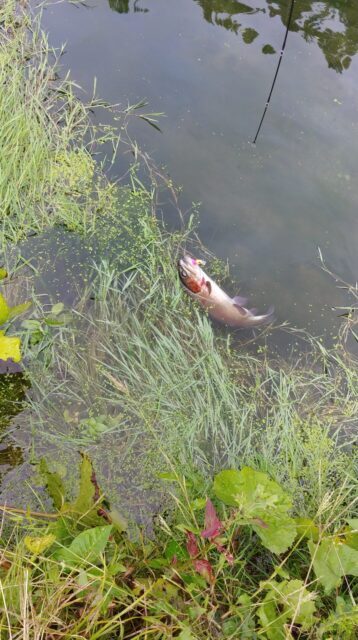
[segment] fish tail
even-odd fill
[[[257,316],[252,316],[250,324],[252,326],[256,326],[264,324],[270,324],[274,319],[274,306],[270,306],[267,312],[264,314]]]

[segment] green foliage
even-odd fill
[[[37,556],[43,554],[43,552],[53,545],[56,539],[55,535],[50,533],[50,534],[45,535],[37,537],[29,536],[24,536],[24,542],[25,546],[33,555]]]
[[[312,628],[316,620],[314,616],[316,609],[315,603],[316,595],[315,593],[307,589],[303,581],[297,580],[284,580],[280,582],[273,580],[264,584],[264,590],[267,592],[262,602],[259,606],[257,612],[263,631],[269,640],[285,640],[287,637],[287,622],[292,623],[299,624],[302,630],[308,630]]]
[[[30,536],[28,523],[13,539],[16,548],[6,550],[8,568],[3,573],[2,603],[7,613],[0,621],[0,629],[4,630],[10,618],[13,630],[17,628],[16,615],[21,621],[21,599],[18,595],[18,585],[27,580],[34,627],[41,616],[48,634],[55,624],[65,638],[73,637],[73,626],[86,637],[133,637],[140,637],[153,632],[154,637],[177,637],[201,640],[248,639],[285,640],[293,637],[342,640],[353,640],[357,621],[357,610],[351,599],[339,594],[334,601],[324,598],[320,585],[326,587],[325,576],[317,582],[309,571],[311,553],[320,556],[321,563],[330,564],[329,556],[337,551],[328,548],[337,538],[303,518],[300,523],[302,539],[299,547],[292,545],[278,567],[268,554],[266,540],[253,537],[250,531],[256,513],[255,504],[260,511],[279,513],[281,504],[289,509],[290,501],[284,491],[265,474],[246,467],[240,471],[224,471],[215,476],[214,485],[222,515],[220,520],[212,503],[206,499],[203,513],[203,495],[196,491],[200,483],[190,482],[190,494],[185,481],[173,472],[177,487],[175,498],[176,508],[168,522],[162,518],[154,540],[143,539],[139,534],[131,538],[110,518],[113,512],[99,491],[90,459],[84,458],[81,463],[78,497],[70,503],[65,500],[63,482],[42,463],[42,475],[52,499],[60,505],[56,522],[46,524],[33,521]],[[350,519],[348,526],[343,525],[339,544],[354,553],[356,520]],[[338,552],[341,565],[345,565],[346,581],[352,572],[352,557]],[[85,518],[95,510],[100,523]],[[319,540],[317,546],[311,539],[318,532]],[[242,527],[242,520],[252,523]],[[228,513],[222,501],[230,507]],[[78,606],[83,614],[78,618]],[[308,538],[302,534],[308,530]]]
[[[31,307],[31,302],[22,303],[13,307],[9,307],[3,295],[0,292],[0,324],[4,324],[4,323],[25,312]]]
[[[10,337],[5,335],[3,331],[0,330],[0,359],[5,361],[9,359],[13,360],[15,362],[20,362],[21,358],[20,344],[21,342],[19,337]]]
[[[316,576],[325,589],[325,593],[329,593],[340,584],[343,576],[351,575],[358,576],[358,551],[347,544],[346,545],[340,537],[328,537],[322,539],[316,546],[311,540],[308,544],[312,558],[313,566]]]
[[[39,470],[42,475],[46,487],[55,507],[58,511],[61,517],[70,522],[76,522],[82,526],[94,527],[103,524],[103,516],[98,515],[98,511],[102,505],[103,496],[100,492],[93,469],[92,464],[88,456],[83,455],[80,467],[79,489],[77,497],[71,502],[65,500],[66,489],[60,476],[57,472],[49,472],[45,459],[42,459],[39,466]]]
[[[20,349],[21,341],[20,337],[12,336],[12,337],[5,335],[5,331],[0,330],[0,359],[5,361],[9,359],[13,360],[15,362],[21,362],[21,353]],[[10,308],[4,296],[0,293],[0,325],[2,325],[25,312],[30,308],[31,302],[23,303]]]
[[[358,606],[350,600],[341,596],[336,596],[336,607],[321,624],[319,627],[317,637],[324,640],[356,640],[356,634],[358,627]]]
[[[17,243],[32,232],[39,232],[52,225],[61,224],[69,229],[92,233],[98,221],[107,216],[112,217],[116,215],[115,190],[97,166],[92,156],[94,141],[96,137],[96,153],[102,144],[108,143],[117,149],[119,144],[118,133],[108,125],[96,128],[90,123],[89,110],[102,103],[96,99],[87,107],[76,98],[76,88],[69,78],[57,79],[57,59],[53,60],[53,51],[50,47],[40,25],[41,13],[29,17],[27,11],[9,0],[5,1],[0,10],[0,19],[11,36],[0,38],[0,83],[8,88],[0,97],[0,141],[2,152],[0,160],[1,244],[4,249],[8,242]],[[126,123],[132,112],[130,107],[115,113],[121,135],[121,144],[124,145]],[[138,113],[132,111],[139,117],[145,116],[139,108]]]
[[[50,472],[47,465],[46,461],[43,457],[39,464],[39,471],[42,476],[44,484],[51,499],[55,508],[59,510],[63,507],[65,494],[65,489],[61,478],[59,474],[55,472]]]
[[[3,295],[0,292],[0,323],[1,325],[5,323],[8,320],[9,316],[9,307]]]
[[[237,521],[242,524],[252,524],[253,528],[262,540],[263,544],[271,551],[275,553],[282,553],[288,549],[296,536],[295,520],[288,515],[288,511],[292,506],[292,501],[284,490],[275,482],[269,479],[268,475],[245,466],[241,471],[231,470],[221,472],[215,477],[214,484],[215,495],[226,504],[237,507]]]
[[[62,562],[68,567],[77,567],[88,563],[93,564],[98,562],[106,547],[110,535],[112,531],[112,525],[98,526],[81,532],[74,538],[69,546],[56,551],[54,555],[55,559]]]

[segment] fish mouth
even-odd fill
[[[196,265],[202,266],[206,264],[204,260],[194,258],[191,256],[187,254],[186,253],[183,257],[178,260],[178,266],[198,266]]]
[[[190,266],[194,264],[195,264],[195,259],[192,258],[188,255],[184,255],[183,257],[178,260],[178,266],[183,267]]]

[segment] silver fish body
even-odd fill
[[[244,328],[249,328],[267,324],[273,321],[273,316],[274,310],[271,306],[266,314],[256,315],[256,310],[246,308],[247,299],[237,296],[232,298],[223,291],[203,270],[200,265],[201,261],[199,261],[186,255],[178,261],[178,270],[180,279],[187,292],[204,307],[212,318],[231,327]]]

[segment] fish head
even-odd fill
[[[200,265],[204,264],[204,262],[186,255],[178,260],[178,271],[180,279],[184,286],[192,293],[199,294],[206,285],[206,277]]]

